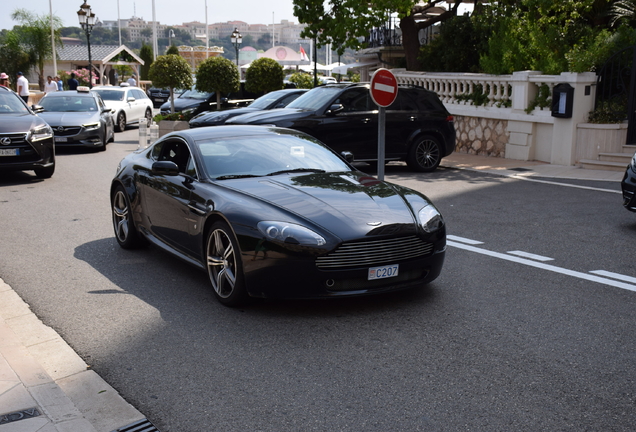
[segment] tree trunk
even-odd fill
[[[400,28],[402,32],[402,42],[405,54],[407,71],[416,71],[420,69],[417,58],[419,54],[420,45],[418,35],[418,28],[413,15],[409,15],[400,20]]]

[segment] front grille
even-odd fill
[[[322,270],[335,270],[376,266],[397,263],[407,260],[428,255],[432,252],[433,244],[426,242],[415,236],[369,241],[344,243],[333,252],[323,256],[317,257],[316,262],[317,267]]]
[[[57,136],[67,136],[76,135],[81,131],[81,127],[64,127],[63,130],[59,130],[59,128],[55,127],[54,129],[53,127],[54,135]]]
[[[26,144],[26,133],[3,133],[1,134],[0,135],[0,139],[7,138],[11,140],[10,144],[5,144],[8,146],[18,146]],[[2,148],[1,145],[0,148]]]

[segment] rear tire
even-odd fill
[[[417,140],[411,147],[406,161],[408,166],[413,170],[420,172],[433,172],[440,164],[442,157],[442,148],[438,140],[432,136],[428,135],[418,138]]]
[[[118,132],[122,132],[125,130],[126,126],[126,118],[125,113],[121,112],[117,115],[116,128]]]
[[[113,214],[113,224],[115,236],[120,246],[125,249],[132,249],[141,246],[143,243],[134,225],[131,206],[127,193],[122,186],[117,186],[113,194],[111,201],[111,206]]]
[[[245,287],[242,262],[239,246],[230,227],[225,222],[219,221],[213,224],[208,232],[205,253],[206,266],[208,273],[215,295],[219,302],[227,306],[234,307],[242,305],[247,301],[248,297]]]

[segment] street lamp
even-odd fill
[[[170,48],[172,46],[171,39],[176,36],[175,35],[174,31],[171,28],[169,31],[169,47],[167,48]]]
[[[236,59],[237,69],[239,65],[239,47],[242,43],[242,36],[236,27],[235,29],[231,35],[231,43],[234,45],[236,54]]]
[[[91,12],[91,7],[85,2],[88,0],[84,0],[84,3],[80,6],[80,10],[77,12],[78,16],[79,22],[86,35],[88,48],[89,70],[89,88],[92,88],[92,60],[91,56],[90,35],[92,30],[95,23],[95,14]]]

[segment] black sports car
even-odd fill
[[[631,211],[636,212],[636,152],[627,168],[621,184],[623,199],[623,204],[625,208]]]
[[[48,124],[34,113],[16,93],[6,87],[0,86],[0,170],[34,170],[38,178],[50,178],[55,170],[55,149],[52,130]]]
[[[254,112],[279,108],[283,108],[307,91],[309,89],[285,89],[281,90],[275,91],[266,94],[258,98],[248,106],[220,111],[207,111],[197,115],[188,122],[191,128],[207,126],[215,126],[224,124],[227,119],[241,115]]]
[[[416,191],[376,179],[356,170],[345,159],[352,159],[351,153],[340,156],[309,135],[288,129],[257,126],[219,126],[186,130],[167,134],[147,149],[131,154],[121,161],[110,190],[115,237],[122,248],[133,248],[145,240],[208,272],[216,296],[223,304],[235,306],[252,297],[314,298],[362,295],[404,289],[424,284],[438,278],[443,264],[446,246],[445,224],[440,213],[427,197]]]

